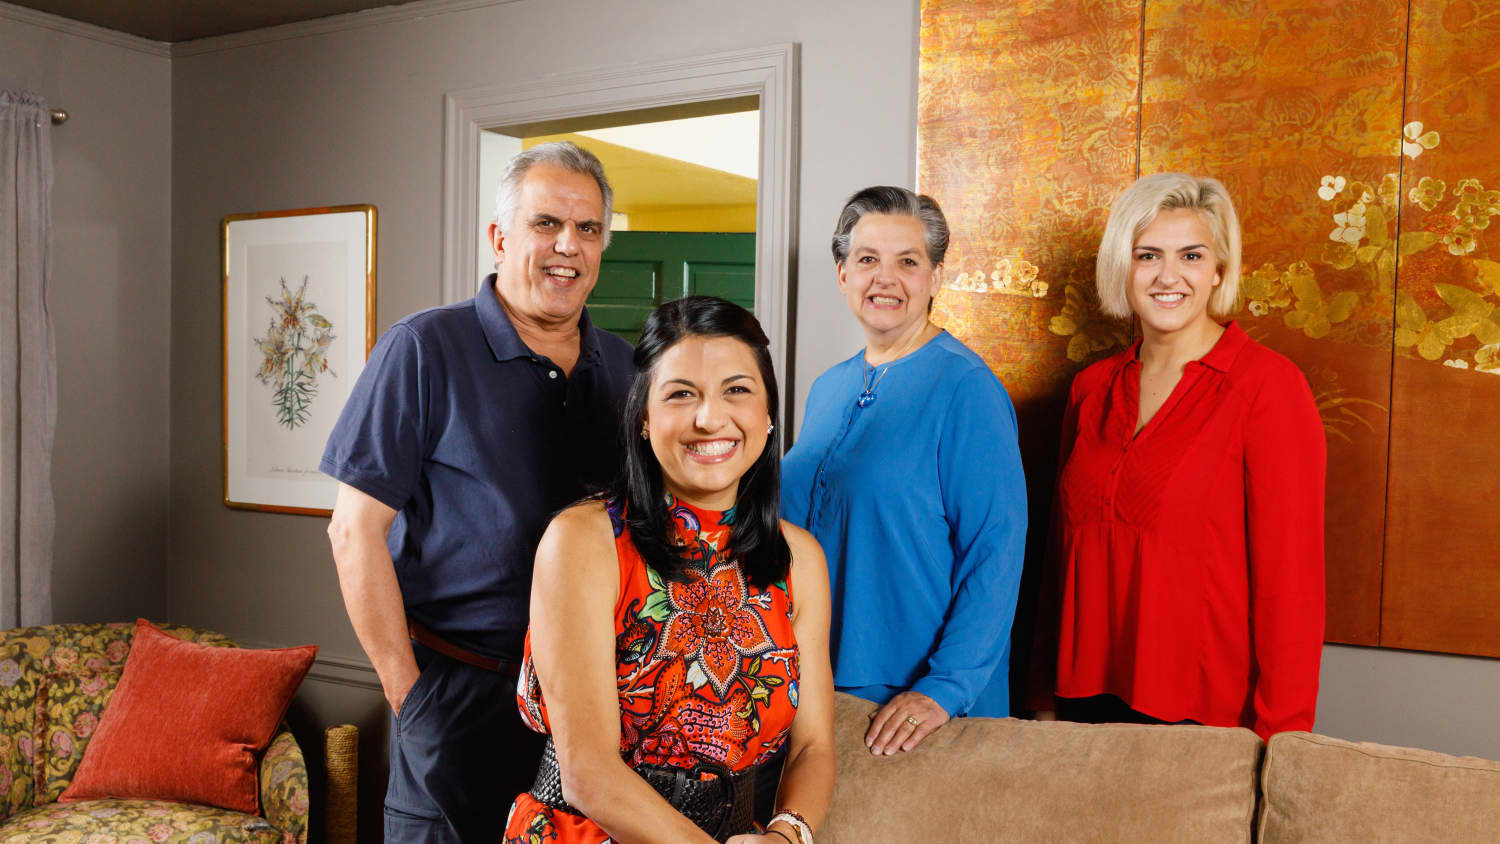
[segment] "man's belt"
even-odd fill
[[[690,769],[653,765],[640,765],[633,770],[676,809],[717,841],[725,841],[729,836],[753,832],[757,765],[735,772],[718,765],[702,763]],[[537,801],[553,809],[581,815],[563,799],[561,776],[553,740],[548,737],[531,794]]]
[[[415,620],[407,618],[408,633],[411,639],[436,652],[460,662],[492,672],[515,675],[519,673],[520,665],[514,662],[487,657],[462,648],[447,641]]]

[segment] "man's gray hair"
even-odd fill
[[[568,141],[558,141],[537,145],[516,155],[508,163],[498,186],[493,220],[504,233],[512,226],[522,184],[528,171],[535,165],[547,164],[592,177],[600,190],[603,200],[603,217],[602,221],[604,244],[608,245],[611,225],[613,194],[602,164],[594,154]]]
[[[875,186],[858,191],[848,200],[839,217],[832,240],[832,250],[836,264],[842,265],[848,256],[852,231],[862,217],[870,213],[909,216],[915,218],[923,224],[924,242],[929,260],[934,265],[942,264],[949,242],[949,229],[944,215],[936,201],[929,196],[917,194],[905,188],[892,186]]]

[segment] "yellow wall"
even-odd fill
[[[614,211],[628,216],[628,230],[751,233],[755,232],[757,184],[754,179],[574,134],[559,134],[524,138],[522,147],[527,149],[544,142],[569,140],[594,153],[602,162],[615,192]]]
[[[628,229],[638,231],[676,231],[754,233],[756,223],[756,205],[743,205],[689,206],[634,206],[629,212]]]

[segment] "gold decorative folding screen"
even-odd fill
[[[1244,308],[1236,317],[1249,334],[1297,361],[1313,386],[1328,437],[1328,637],[1331,641],[1500,656],[1500,218],[1500,126],[1500,3],[1465,0],[1014,0],[923,0],[919,100],[919,187],[941,202],[955,230],[935,319],[981,353],[1006,383],[1020,413],[1036,530],[1042,530],[1055,466],[1056,428],[1069,379],[1083,366],[1130,343],[1131,327],[1100,317],[1091,300],[1094,255],[1111,200],[1141,173],[1180,171],[1220,178],[1232,192],[1244,226]]]

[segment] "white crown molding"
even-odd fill
[[[307,675],[307,679],[375,691],[383,694],[383,688],[372,665],[366,661],[334,657],[324,657],[320,655]]]
[[[171,45],[171,57],[176,58],[229,50],[256,45],[378,25],[394,23],[519,2],[521,0],[418,0],[411,2],[242,32],[178,42]]]
[[[340,685],[367,689],[384,693],[373,666],[366,659],[360,658],[326,655],[320,652],[308,674],[306,679]],[[256,649],[286,648],[291,645],[252,640],[235,639],[242,647]]]
[[[168,42],[156,41],[3,2],[0,2],[0,19],[7,19],[163,58],[171,58],[172,46]]]
[[[533,81],[482,87],[446,93],[444,102],[442,302],[451,304],[474,296],[476,280],[472,276],[479,239],[478,184],[479,134],[483,129],[751,95],[759,97],[761,128],[756,237],[755,313],[769,337],[771,355],[787,397],[792,394],[790,361],[791,309],[796,287],[796,204],[799,152],[799,47],[793,42],[657,62],[642,62]],[[791,430],[793,402],[783,401],[785,430]]]

